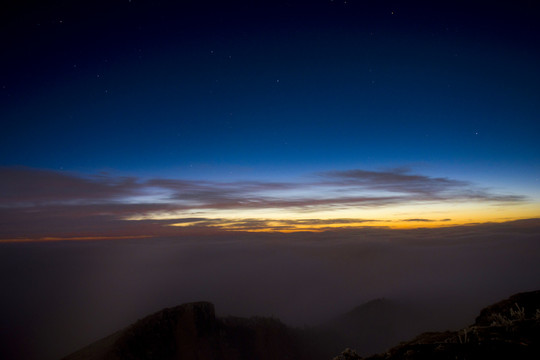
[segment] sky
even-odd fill
[[[20,212],[33,211],[42,223],[49,215],[40,214],[50,207],[60,212],[56,220],[73,223],[72,236],[98,236],[76,228],[71,213],[81,217],[104,216],[113,221],[170,220],[162,231],[173,225],[207,228],[274,231],[331,227],[371,225],[398,227],[436,226],[538,217],[539,211],[540,158],[538,110],[539,96],[538,10],[532,1],[514,5],[449,2],[444,3],[335,1],[209,2],[132,1],[100,2],[53,2],[47,5],[6,3],[2,24],[4,31],[0,97],[3,128],[1,135],[2,210],[28,224],[25,231],[7,224],[2,239],[61,236],[62,229],[52,226],[44,233]],[[127,231],[125,236],[150,235]]]
[[[45,353],[54,359],[162,307],[195,300],[214,301],[224,312],[280,316],[291,323],[314,322],[322,306],[326,317],[380,296],[446,299],[445,304],[468,304],[457,318],[512,292],[537,289],[540,284],[537,244],[540,237],[540,88],[540,8],[535,1],[494,2],[466,1],[296,1],[56,1],[9,1],[0,4],[0,286],[11,290],[0,306],[3,318],[10,319],[2,329],[12,355],[32,345],[36,353],[27,352],[28,360]],[[44,316],[27,311],[35,299],[43,299]],[[181,290],[156,290],[167,281],[180,284]],[[53,336],[62,336],[67,342],[50,349]],[[68,329],[86,322],[86,331],[77,335]],[[213,280],[218,270],[228,287]],[[246,285],[259,293],[245,294]]]

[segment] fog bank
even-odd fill
[[[274,234],[242,233],[127,240],[0,244],[0,285],[2,289],[0,312],[0,331],[2,358],[55,359],[128,325],[137,319],[166,307],[201,300],[214,302],[218,315],[274,316],[291,325],[300,326],[320,323],[372,299],[384,297],[419,304],[438,313],[441,328],[463,326],[472,322],[480,308],[514,293],[540,288],[540,220],[530,220],[503,224],[493,224],[436,229],[394,230],[371,228],[318,233]]]

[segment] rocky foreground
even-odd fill
[[[540,290],[516,295],[483,309],[473,325],[457,331],[423,333],[410,341],[403,342],[384,353],[363,358],[353,350],[347,349],[337,356],[336,341],[324,341],[329,335],[329,330],[299,329],[290,328],[274,318],[260,318],[216,317],[213,304],[206,302],[191,303],[163,310],[138,321],[129,327],[92,344],[64,358],[64,360],[183,359],[188,360],[280,360],[286,359],[304,360],[356,360],[360,359],[379,360],[409,359],[413,360],[500,359],[540,359]],[[367,324],[375,329],[377,324]]]
[[[385,353],[363,358],[351,349],[347,349],[333,360],[429,360],[490,359],[540,359],[540,291],[517,294],[507,299],[487,307],[481,311],[474,324],[458,331],[434,332],[422,334],[410,341],[404,342],[392,348]]]
[[[216,318],[213,304],[206,302],[197,302],[166,309],[138,321],[126,329],[114,334],[64,358],[64,360],[96,360],[149,359],[163,360],[172,359],[206,360],[215,359],[225,360],[242,359],[312,359],[314,355],[307,353],[308,348],[299,334],[276,319],[268,318],[238,318],[234,317]]]

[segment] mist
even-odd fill
[[[434,229],[392,230],[381,228],[330,231],[319,233],[228,233],[126,240],[68,241],[0,244],[0,284],[3,294],[0,301],[0,331],[2,358],[53,359],[59,358],[163,308],[200,300],[214,302],[218,316],[273,316],[292,326],[317,325],[375,298],[388,298],[421,306],[434,314],[428,330],[454,329],[470,324],[482,307],[515,293],[540,288],[540,220],[530,220],[499,224],[487,224]]]

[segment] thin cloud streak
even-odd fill
[[[304,231],[320,231],[333,230],[337,227],[341,228],[362,227],[368,224],[380,222],[384,220],[362,219],[301,219],[297,220],[285,219],[235,219],[233,223],[230,219],[200,219],[195,221],[175,223],[174,226],[187,227],[211,227],[219,229],[231,231],[231,230],[256,232],[261,231],[285,232]]]
[[[381,172],[360,170],[338,171],[328,172],[319,174],[324,178],[329,179],[329,184],[355,186],[373,190],[381,190],[389,192],[393,192],[411,194],[434,195],[467,188],[473,186],[469,182],[445,178],[428,177],[423,175],[409,174],[407,169],[395,169]]]
[[[403,219],[400,221],[407,222],[447,222],[453,220],[448,218],[444,219],[434,219],[416,218],[411,218],[409,219]]]

